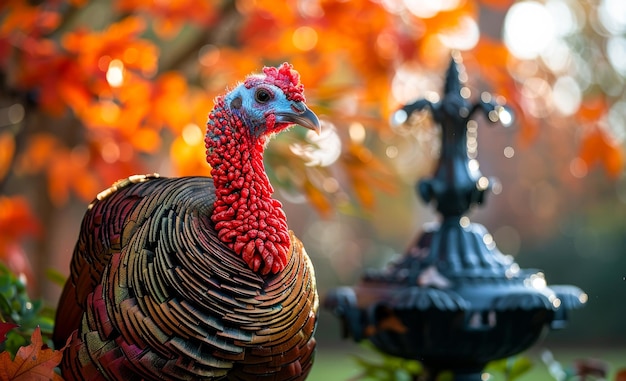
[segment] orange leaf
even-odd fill
[[[332,211],[333,207],[329,200],[326,197],[323,192],[316,187],[307,179],[303,185],[303,190],[309,201],[316,210],[323,216],[328,217]]]
[[[149,153],[153,153],[159,148],[161,143],[161,139],[157,131],[153,129],[147,128],[141,128],[136,130],[132,137],[131,136],[130,141],[137,150]]]
[[[593,126],[589,132],[583,136],[579,152],[579,157],[590,167],[597,163],[601,163],[608,175],[614,178],[618,177],[624,165],[623,153],[619,145],[609,134],[606,130],[597,126]]]
[[[89,158],[72,151],[61,149],[51,161],[47,169],[48,181],[48,192],[53,203],[57,205],[61,205],[67,201],[72,190],[77,194],[87,200],[91,199],[96,192],[100,190],[101,185],[96,174],[91,167],[92,163]]]
[[[351,144],[348,149],[342,156],[341,162],[344,166],[355,194],[361,204],[366,208],[373,208],[375,201],[375,194],[373,190],[376,189],[392,194],[396,192],[395,182],[392,173],[383,163],[376,159],[370,150],[361,145],[355,144]]]
[[[59,24],[61,20],[58,13],[45,6],[32,6],[24,1],[9,2],[7,9],[4,13],[3,21],[0,25],[0,36],[20,32],[38,37],[42,34],[48,33],[55,29]]]
[[[115,7],[121,11],[131,13],[141,13],[146,12],[150,15],[149,19],[154,20],[154,28],[158,35],[162,37],[172,37],[179,31],[182,26],[192,23],[197,25],[208,26],[216,19],[217,12],[214,2],[202,0],[190,0],[168,1],[156,2],[152,0],[116,0]]]
[[[205,159],[204,141],[201,137],[198,141],[193,141],[189,142],[181,137],[177,137],[170,147],[170,157],[178,176],[190,176],[203,174],[203,173],[208,175],[210,168]],[[203,136],[200,132],[200,136]]]
[[[76,55],[75,59],[83,72],[95,78],[99,78],[101,82],[105,81],[104,76],[112,59],[118,59],[122,61],[125,69],[138,70],[145,74],[151,75],[156,71],[158,63],[158,47],[149,40],[138,38],[145,28],[145,22],[141,17],[129,16],[111,25],[103,31],[89,31],[81,29],[65,34],[62,40],[62,45],[69,52]]]
[[[152,107],[148,115],[146,116],[148,125],[152,124],[156,128],[166,125],[175,131],[179,131],[187,124],[191,122],[191,117],[188,105],[185,99],[188,90],[187,83],[183,75],[177,72],[168,72],[160,75],[152,88],[150,103]]]
[[[39,326],[34,331],[31,337],[31,344],[19,349],[13,361],[7,351],[0,353],[0,379],[10,381],[46,381],[60,378],[55,374],[54,368],[58,366],[62,358],[63,349],[59,350],[53,350],[44,345]]]
[[[14,197],[8,197],[0,196],[0,254],[6,250],[6,246],[27,236],[34,236],[40,233],[40,225],[29,206],[27,200],[23,197],[18,196]]]
[[[12,160],[15,148],[15,143],[13,135],[9,133],[0,134],[0,180],[4,178],[8,171]]]
[[[614,179],[618,177],[622,171],[624,167],[624,159],[622,150],[618,146],[612,145],[605,153],[603,162],[604,170],[608,173],[610,177]]]
[[[577,113],[577,116],[580,121],[584,123],[587,122],[594,122],[600,119],[606,112],[609,108],[606,99],[602,96],[597,96],[590,99],[586,99],[581,105]]]
[[[79,108],[85,104],[88,97],[86,87],[87,80],[83,74],[79,72],[79,68],[74,58],[61,51],[54,40],[43,38],[26,39],[22,44],[22,54],[16,58],[19,65],[14,74],[15,82],[23,89],[37,88],[38,101],[43,109],[53,115],[59,116],[70,106]],[[68,102],[79,102],[75,105]]]

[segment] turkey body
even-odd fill
[[[301,243],[290,230],[290,249],[284,271],[263,276],[254,271],[218,238],[211,218],[215,197],[213,179],[206,177],[162,178],[157,175],[134,176],[119,182],[98,196],[85,215],[70,267],[71,274],[59,302],[54,338],[59,347],[70,337],[61,367],[65,380],[304,380],[312,365],[315,346],[313,335],[317,320],[318,300],[313,267]]]

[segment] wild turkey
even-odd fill
[[[161,178],[157,174],[132,176],[118,182],[98,195],[86,211],[71,263],[70,274],[59,301],[54,334],[55,345],[61,346],[71,337],[61,365],[65,380],[304,380],[311,369],[315,346],[313,335],[317,320],[318,299],[313,268],[302,244],[288,228],[280,202],[271,198],[273,191],[264,169],[262,155],[268,139],[274,134],[296,124],[319,132],[320,124],[314,113],[307,108],[299,75],[288,63],[263,69],[263,74],[251,75],[224,96],[217,97],[207,123],[206,146],[212,177]]]

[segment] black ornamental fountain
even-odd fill
[[[564,327],[570,310],[582,306],[588,296],[577,287],[568,285],[548,286],[543,273],[532,269],[521,269],[511,257],[500,252],[486,228],[478,223],[472,223],[466,215],[473,206],[482,203],[493,181],[482,175],[475,160],[468,155],[468,125],[475,129],[478,121],[470,119],[477,111],[484,112],[490,122],[510,122],[510,110],[485,93],[478,102],[472,103],[460,77],[464,69],[458,54],[452,60],[446,76],[445,93],[439,102],[419,100],[397,111],[396,119],[406,120],[416,111],[430,111],[434,121],[441,126],[441,155],[432,178],[419,181],[416,189],[425,203],[434,203],[441,217],[439,222],[427,225],[404,254],[381,269],[368,271],[356,286],[332,289],[323,302],[341,321],[345,336],[351,336],[355,341],[368,340],[385,353],[403,358],[419,360],[425,368],[424,380],[434,380],[441,371],[453,372],[455,380],[481,380],[482,370],[488,362],[514,355],[530,347],[547,331]]]

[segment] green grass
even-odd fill
[[[346,344],[332,345],[323,343],[318,348],[315,364],[308,379],[312,381],[341,381],[356,380],[360,372],[354,357],[359,356],[376,359],[376,354],[355,344]],[[626,368],[626,347],[608,349],[591,347],[578,347],[576,348],[549,348],[555,358],[565,369],[570,368],[576,359],[587,358],[600,359],[610,364],[608,381],[614,381],[617,370]],[[541,360],[542,347],[538,346],[524,354],[532,361],[533,365],[531,369],[516,381],[556,381],[550,375],[546,366]],[[488,381],[506,381],[502,374],[491,374]]]

